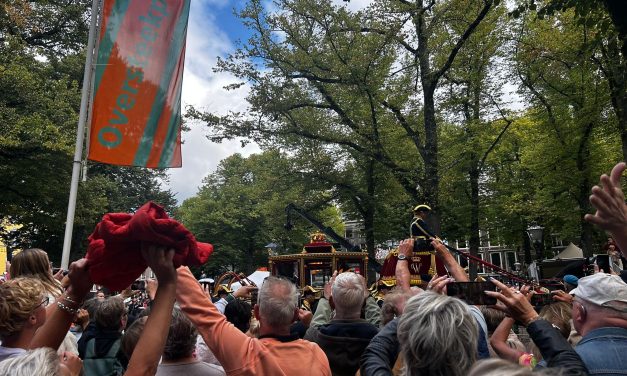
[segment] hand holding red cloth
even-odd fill
[[[104,286],[113,291],[120,291],[127,287],[140,276],[147,266],[141,254],[141,243],[145,242],[174,248],[176,252],[173,261],[176,268],[182,265],[200,265],[206,262],[209,256],[213,251],[213,246],[208,243],[197,242],[193,234],[178,222],[170,218],[162,207],[152,202],[148,202],[138,209],[135,214],[119,213],[109,213],[104,215],[102,221],[98,223],[94,231],[88,238],[89,244],[86,257],[88,261],[90,277],[94,283]]]

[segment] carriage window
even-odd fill
[[[506,252],[507,264],[508,268],[511,270],[515,270],[516,256],[515,252]]]
[[[490,256],[491,263],[495,265],[500,267],[501,265],[501,257],[500,253],[491,253]]]
[[[337,259],[337,266],[338,272],[346,272],[348,271],[360,274],[363,274],[363,261],[359,260],[349,259]]]
[[[298,276],[299,272],[298,271],[298,261],[275,261],[273,266],[274,270],[274,275],[286,278],[293,281],[297,286],[299,285]]]
[[[311,286],[315,288],[324,288],[324,285],[330,280],[332,273],[331,269],[331,264],[330,260],[306,260],[304,266],[305,284]]]

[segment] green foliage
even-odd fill
[[[198,240],[212,243],[215,248],[214,254],[204,268],[210,275],[217,275],[229,269],[250,272],[261,266],[267,266],[266,244],[273,242],[279,244],[279,251],[286,253],[297,253],[308,240],[310,232],[319,231],[308,223],[296,220],[294,229],[290,231],[283,228],[286,219],[285,208],[289,203],[294,203],[307,210],[315,217],[328,226],[332,226],[338,231],[342,231],[339,212],[329,204],[329,197],[325,191],[314,185],[307,185],[299,178],[300,174],[295,170],[291,160],[275,149],[245,158],[237,153],[221,161],[216,172],[207,176],[197,195],[184,201],[178,212],[178,216],[184,225],[193,232]]]
[[[88,33],[91,0],[40,0],[36,1],[14,0],[1,0],[0,5],[0,41],[5,42],[12,39],[23,41],[31,50],[40,52],[50,57],[57,54],[63,55],[79,52],[83,49]]]
[[[0,176],[0,188],[3,193],[0,197],[0,215],[11,222],[25,225],[19,236],[18,244],[35,240],[46,242],[54,229],[63,225],[61,214],[64,210],[69,183],[69,174],[73,144],[72,130],[76,125],[77,117],[75,109],[79,94],[76,83],[61,75],[58,79],[49,79],[53,72],[47,64],[39,62],[18,40],[0,46]]]
[[[0,221],[24,226],[10,234],[0,233],[15,248],[36,246],[47,250],[52,261],[60,260],[70,182],[85,56],[83,49],[86,43],[90,1],[27,1],[0,1],[0,177]],[[169,212],[174,212],[176,203],[171,192],[162,190],[159,182],[167,178],[163,172],[148,170],[89,164],[88,181],[80,185],[72,252],[72,258],[83,256],[86,238],[105,212],[132,212],[146,201],[153,200],[165,206]]]
[[[298,252],[314,228],[297,219],[295,231],[283,230],[285,206],[292,201],[342,235],[342,219],[363,219],[369,251],[379,242],[406,237],[411,206],[430,199],[442,218],[442,235],[451,240],[468,238],[488,229],[493,240],[514,245],[521,244],[521,233],[534,220],[551,232],[582,243],[589,252],[598,234],[581,220],[590,209],[587,196],[591,186],[618,159],[627,155],[627,89],[624,31],[609,1],[557,0],[520,0],[507,19],[505,5],[493,0],[402,1],[377,0],[363,12],[352,12],[327,0],[278,0],[270,12],[262,0],[249,0],[239,16],[252,33],[251,39],[232,55],[219,60],[217,70],[233,74],[238,80],[229,89],[249,85],[249,111],[219,116],[190,108],[187,117],[202,120],[210,127],[212,140],[240,138],[258,143],[266,152],[246,158],[236,154],[222,161],[217,171],[207,176],[197,195],[176,208],[172,193],[160,188],[167,175],[162,171],[89,164],[88,179],[80,185],[72,258],[81,254],[88,234],[104,212],[131,212],[150,199],[161,204],[193,231],[199,240],[213,243],[217,250],[206,267],[213,275],[228,269],[249,271],[266,263],[264,248],[270,241],[279,244],[281,252]],[[0,219],[25,226],[9,235],[14,246],[41,246],[55,259],[60,253],[79,104],[89,1],[0,1],[0,209]],[[525,106],[518,113],[508,110],[502,87],[516,84]]]

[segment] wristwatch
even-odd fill
[[[405,254],[399,253],[397,257],[398,260],[407,260],[407,256]]]

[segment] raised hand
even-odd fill
[[[252,298],[252,292],[258,290],[258,288],[253,286],[242,286],[236,290],[233,294],[233,297],[240,298]]]
[[[332,295],[332,286],[338,274],[338,273],[337,269],[333,274],[331,280],[325,284],[324,289],[324,295],[325,299],[329,300]]]
[[[309,327],[313,317],[313,313],[309,311],[303,309],[299,309],[298,316],[299,322],[300,320],[305,327]]]
[[[456,281],[447,275],[440,276],[434,275],[432,279],[427,286],[427,291],[431,291],[439,294],[446,295],[447,292],[446,287],[447,284]]]
[[[410,238],[401,241],[398,248],[398,253],[406,256],[408,260],[412,260],[411,259],[413,253],[414,243],[414,239]]]
[[[150,279],[146,279],[145,284],[146,293],[147,293],[150,299],[150,300],[154,300],[156,292],[158,287],[158,283],[156,279],[152,278],[148,278]]]
[[[435,250],[437,255],[442,258],[443,258],[448,255],[449,255],[449,252],[445,245],[444,245],[440,239],[432,239],[431,244]]]
[[[553,301],[554,300],[560,302],[572,303],[573,297],[573,296],[562,290],[556,290],[551,292]]]
[[[63,269],[59,269],[52,277],[58,281],[62,281],[64,277],[64,273]]]
[[[158,280],[158,287],[150,314],[145,324],[145,328],[140,337],[135,350],[132,355],[125,376],[155,374],[165,345],[176,295],[176,288],[177,274],[173,264],[174,250],[165,247],[142,243],[141,248],[141,253],[147,264],[155,274]]]
[[[176,279],[176,270],[173,264],[173,257],[175,253],[174,249],[168,249],[163,246],[159,246],[151,244],[142,243],[141,253],[147,264],[155,274],[160,284],[165,280],[171,281]]]
[[[617,242],[621,250],[625,249],[624,239],[627,232],[627,206],[625,203],[625,197],[622,191],[620,181],[623,172],[627,166],[623,161],[614,166],[609,176],[603,174],[600,178],[599,185],[593,187],[590,199],[590,203],[596,210],[596,214],[586,214],[584,218],[587,221],[598,226],[611,233]]]
[[[530,302],[531,296],[533,293],[528,286],[525,286],[519,291],[508,287],[494,278],[490,278],[490,281],[496,285],[500,290],[500,292],[490,291],[485,291],[486,294],[496,299],[504,305],[497,305],[493,307],[509,314],[513,318],[526,326],[534,320],[539,317]]]
[[[91,289],[93,284],[89,276],[88,269],[87,260],[83,258],[70,264],[68,276],[70,283],[68,290],[68,294],[72,296],[74,300],[81,301]]]

